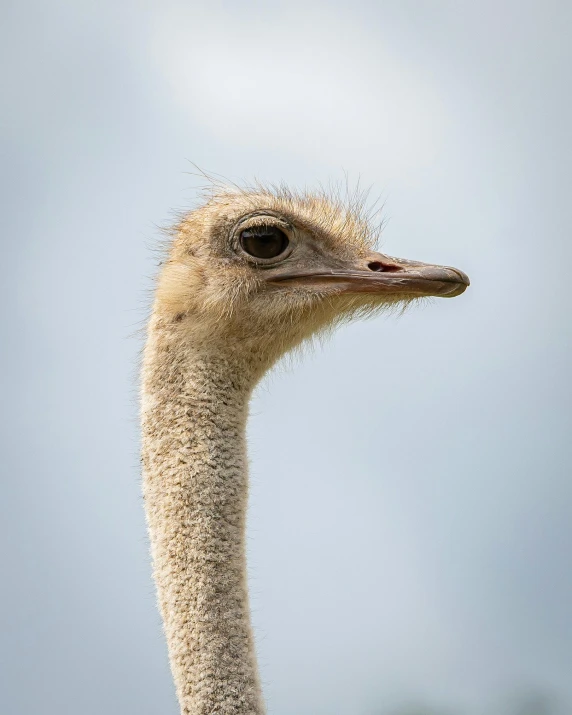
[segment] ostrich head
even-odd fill
[[[256,357],[262,370],[307,338],[345,319],[428,296],[453,297],[463,292],[469,284],[467,276],[457,269],[390,257],[373,251],[378,232],[360,209],[322,194],[295,194],[285,191],[258,190],[224,190],[214,194],[204,206],[186,215],[179,224],[158,284],[157,305],[162,320],[180,333],[193,345],[215,350],[240,350]]]

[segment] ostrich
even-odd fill
[[[466,275],[457,269],[392,258],[373,251],[377,231],[359,205],[322,194],[301,194],[282,189],[224,189],[219,186],[202,206],[185,216],[173,232],[174,237],[159,275],[148,329],[142,369],[142,437],[143,491],[159,605],[167,639],[170,662],[182,715],[261,715],[265,712],[255,656],[248,601],[245,552],[245,519],[248,483],[245,433],[250,395],[258,381],[279,358],[316,334],[343,321],[425,296],[457,297],[470,284]]]

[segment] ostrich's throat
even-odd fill
[[[245,430],[251,383],[230,361],[177,351],[175,342],[153,332],[152,326],[143,367],[143,407],[142,411],[144,494],[158,596],[168,644],[170,660],[182,712],[189,715],[236,714],[259,715],[264,712],[259,687],[249,616],[245,561],[245,521],[248,481],[245,442]]]

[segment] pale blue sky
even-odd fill
[[[0,711],[12,715],[177,714],[153,591],[139,488],[136,377],[141,327],[156,262],[151,249],[174,211],[193,205],[199,183],[189,161],[235,180],[254,178],[303,185],[358,178],[386,203],[383,249],[390,254],[458,266],[470,275],[473,285],[461,298],[434,302],[398,318],[384,318],[344,328],[324,349],[276,371],[256,394],[249,431],[252,467],[249,556],[254,621],[269,715],[388,715],[405,702],[423,702],[457,715],[511,715],[509,703],[531,690],[550,694],[562,715],[572,708],[572,484],[569,290],[571,260],[571,5],[565,2],[465,1],[299,2],[56,2],[5,4],[2,26],[2,291],[2,527],[3,563]]]

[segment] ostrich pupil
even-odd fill
[[[249,254],[254,257],[261,258],[273,258],[278,256],[284,252],[289,242],[283,231],[273,226],[262,226],[249,228],[241,232],[240,237],[240,242],[243,249]]]

